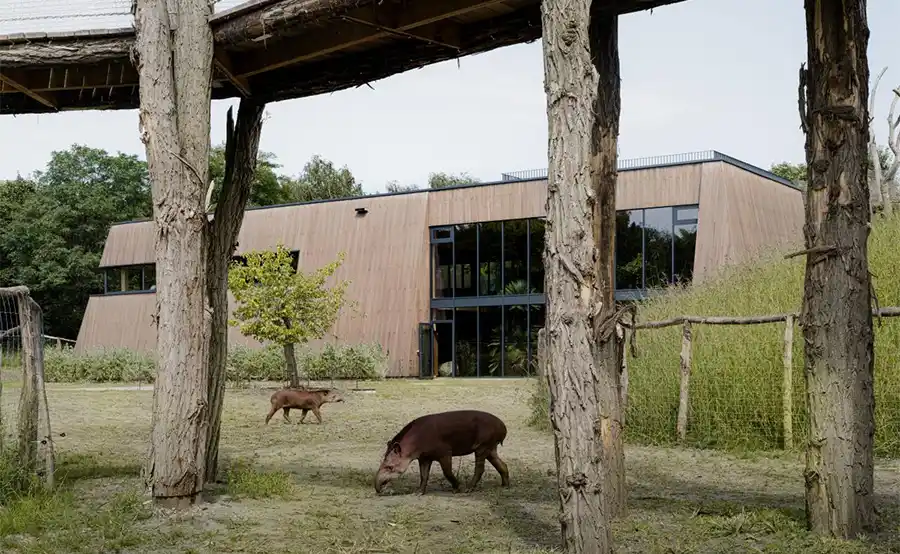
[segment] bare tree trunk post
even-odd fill
[[[873,480],[874,392],[873,387],[873,335],[870,278],[867,251],[870,217],[868,205],[867,166],[869,132],[867,106],[869,72],[867,54],[869,34],[865,0],[846,2],[842,0],[805,0],[809,69],[800,72],[808,96],[800,116],[805,133],[808,180],[805,233],[807,254],[801,323],[803,330],[809,425],[805,475],[807,524],[817,534],[849,539],[871,527],[874,519]]]
[[[786,317],[783,343],[783,381],[782,390],[783,396],[782,400],[783,418],[784,449],[789,450],[793,449],[793,364],[792,358],[793,350],[793,337],[794,317],[790,315]]]
[[[209,419],[206,452],[205,480],[212,483],[217,477],[219,445],[226,379],[228,298],[228,274],[229,262],[235,251],[238,234],[241,227],[255,174],[264,108],[265,104],[244,98],[240,101],[236,129],[230,108],[227,114],[225,159],[225,173],[213,220],[209,225],[209,247],[207,263],[208,276],[207,290],[212,311],[208,368],[209,376],[207,401]]]
[[[689,387],[691,372],[692,336],[692,324],[688,321],[684,321],[682,331],[682,343],[680,357],[680,386],[676,428],[678,442],[682,443],[686,440],[689,406]]]
[[[152,190],[156,238],[157,289],[157,376],[155,384],[150,457],[145,473],[157,506],[184,509],[198,501],[203,488],[207,438],[208,350],[211,319],[207,299],[207,217],[204,203],[208,180],[211,87],[213,39],[208,20],[213,10],[208,0],[181,0],[168,2],[164,0],[137,0],[135,22],[137,67],[139,78],[141,139],[145,145]]]
[[[624,510],[625,500],[619,349],[615,329],[617,317],[614,301],[614,269],[615,197],[620,99],[617,16],[597,11],[598,2],[546,0],[542,3],[543,41],[549,134],[549,157],[546,243],[544,261],[547,274],[546,371],[551,397],[550,414],[555,439],[562,538],[566,553],[602,554],[612,552],[611,520]]]
[[[290,388],[300,388],[299,375],[295,353],[295,348],[294,344],[285,344],[283,348],[286,364],[286,370]]]
[[[20,396],[18,415],[18,462],[29,471],[35,471],[37,467],[37,449],[39,418],[39,391],[37,377],[38,352],[41,347],[41,332],[39,320],[35,318],[35,312],[32,308],[30,296],[26,293],[20,293],[16,296],[20,321],[23,381]]]

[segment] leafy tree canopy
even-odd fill
[[[434,189],[444,188],[450,186],[472,184],[477,184],[481,181],[465,172],[455,175],[442,172],[432,173],[428,177],[429,188]]]
[[[304,202],[359,196],[364,195],[361,183],[357,182],[353,175],[347,167],[336,168],[334,164],[318,155],[314,155],[310,161],[305,165],[303,170],[296,180],[290,181],[288,186],[292,189],[293,201]]]
[[[261,341],[268,341],[285,346],[322,338],[334,324],[345,301],[345,294],[349,281],[339,281],[329,288],[324,285],[343,262],[345,256],[343,252],[339,254],[338,259],[311,273],[293,270],[290,252],[280,243],[274,251],[253,251],[245,254],[246,263],[233,262],[229,272],[229,288],[238,303],[229,325],[238,326],[243,334]]]

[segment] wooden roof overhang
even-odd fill
[[[411,69],[504,46],[533,41],[541,37],[540,0],[252,0],[214,15],[211,20],[215,41],[213,99],[253,96],[268,102],[303,97],[359,86]],[[30,33],[0,36],[0,114],[48,113],[87,109],[133,109],[139,107],[138,76],[133,63],[134,28],[63,33]],[[594,0],[613,13],[622,14],[684,1],[680,0]]]

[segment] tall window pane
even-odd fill
[[[645,267],[646,288],[653,288],[664,287],[671,282],[672,256],[673,239],[672,235],[673,223],[672,219],[673,211],[671,207],[644,209],[645,254],[646,258]]]
[[[498,222],[480,223],[480,234],[479,245],[480,251],[479,274],[479,296],[500,294],[502,285],[500,281],[501,277],[502,235],[501,227],[502,223]]]
[[[479,308],[480,326],[479,346],[480,376],[493,376],[498,377],[502,375],[501,361],[502,337],[502,314],[500,305],[495,307],[483,307]]]
[[[688,284],[692,281],[695,253],[697,233],[697,223],[692,224],[680,224],[675,226],[674,247],[674,279],[675,283],[684,285]]]
[[[632,210],[616,212],[616,289],[642,289],[643,258],[642,254],[643,248],[643,210]]]
[[[452,271],[453,243],[440,243],[432,245],[434,274],[433,283],[433,297],[451,297],[453,292],[452,287]]]
[[[464,377],[473,377],[477,375],[477,345],[478,337],[477,333],[478,327],[477,323],[478,307],[467,307],[465,308],[456,308],[455,314],[456,338],[456,359],[457,375]]]
[[[532,305],[529,337],[531,361],[530,359],[531,374],[535,376],[538,372],[538,333],[544,327],[546,310],[544,304]]]
[[[545,240],[545,220],[536,218],[530,220],[530,289],[537,293],[544,293],[544,274],[543,255]]]
[[[528,250],[528,235],[527,220],[522,219],[504,222],[504,276],[503,295],[520,295],[529,293],[527,286],[528,270],[527,262]]]
[[[454,285],[456,297],[467,297],[476,296],[477,252],[477,226],[474,224],[456,225],[454,242],[455,254],[455,280]]]
[[[528,342],[527,312],[531,306],[522,304],[503,307],[505,311],[504,325],[505,329],[504,338],[504,347],[505,355],[503,376],[524,376],[529,374],[528,361]]]

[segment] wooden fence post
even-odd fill
[[[681,358],[681,374],[679,403],[677,419],[677,436],[679,442],[683,442],[686,437],[689,403],[689,385],[691,369],[691,357],[692,339],[691,322],[686,320],[683,324]]]
[[[36,468],[39,410],[39,403],[37,377],[38,354],[41,349],[41,332],[39,319],[35,318],[35,312],[32,308],[29,295],[25,293],[19,293],[17,298],[22,344],[22,357],[23,383],[19,402],[18,425],[18,451],[19,463],[32,471]]]
[[[794,319],[793,315],[788,315],[785,320],[784,340],[783,351],[783,396],[782,400],[783,418],[784,450],[790,450],[793,448],[793,421],[792,394],[793,384],[792,369],[793,335]]]

